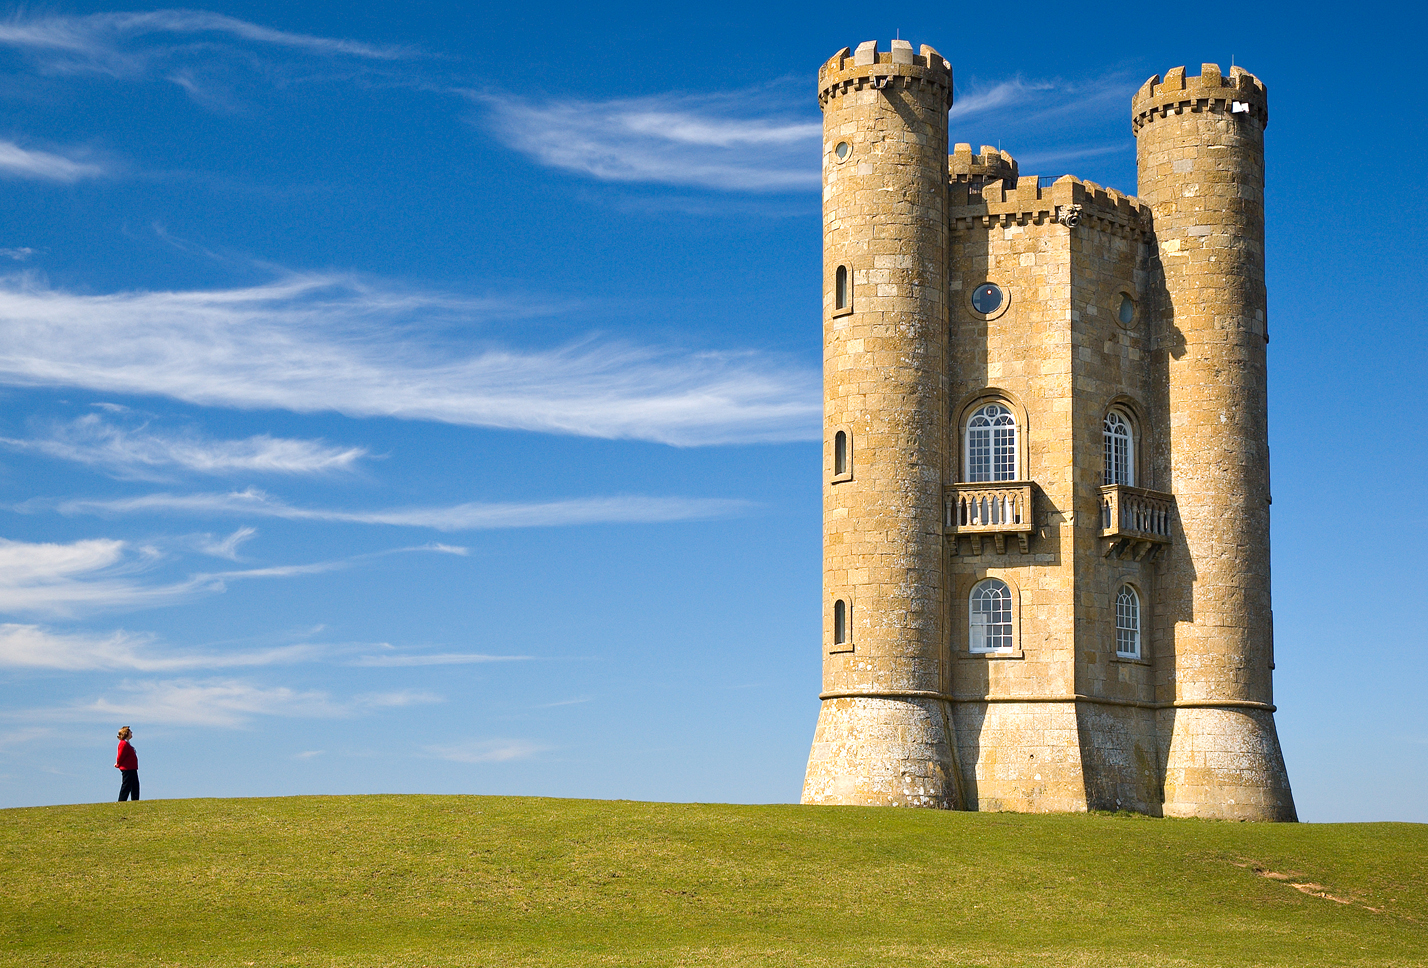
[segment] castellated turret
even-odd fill
[[[1156,302],[1157,362],[1165,374],[1166,443],[1161,476],[1178,501],[1181,539],[1171,543],[1157,606],[1159,621],[1174,629],[1174,651],[1161,671],[1173,704],[1161,711],[1161,732],[1166,751],[1164,812],[1171,815],[1293,820],[1295,812],[1272,715],[1273,632],[1270,593],[1270,502],[1266,362],[1267,325],[1264,258],[1264,134],[1268,115],[1265,85],[1237,66],[1225,78],[1216,64],[1205,64],[1199,77],[1186,77],[1182,67],[1148,80],[1133,99],[1133,124],[1137,138],[1138,191],[1152,211],[1158,264]]]
[[[870,42],[834,55],[818,72],[824,135],[824,352],[826,467],[824,491],[824,692],[803,794],[805,802],[958,807],[960,802],[945,687],[944,547],[942,478],[947,448],[947,120],[953,92],[950,65],[932,48],[895,40],[889,52]]]
[[[1272,717],[1262,192],[1266,91],[1251,74],[1207,65],[1196,79],[1179,69],[1147,83],[1134,98],[1141,198],[1068,176],[1046,184],[996,148],[947,147],[952,68],[935,50],[895,40],[888,52],[871,42],[838,53],[820,68],[818,94],[824,117],[824,610],[822,703],[804,787],[804,802],[1030,811],[1129,810],[1158,815],[1290,820],[1295,814]]]

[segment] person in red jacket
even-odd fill
[[[122,726],[117,735],[119,741],[117,749],[115,767],[121,771],[121,784],[118,801],[123,802],[131,797],[135,801],[140,801],[140,786],[137,769],[138,765],[137,753],[129,741],[133,733],[129,726]]]

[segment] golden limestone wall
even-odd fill
[[[951,68],[936,51],[896,41],[883,53],[873,41],[835,55],[819,72],[819,96],[824,115],[825,441],[824,694],[803,793],[804,802],[959,807],[949,711],[944,698],[946,621],[943,598],[942,474],[947,438],[946,372],[947,111],[951,101]],[[847,641],[834,641],[835,609],[840,601],[851,621]],[[833,448],[840,431],[849,449],[844,473],[835,473]],[[840,265],[852,283],[838,306]]]
[[[958,151],[952,162],[951,340],[948,363],[953,396],[950,480],[966,480],[964,436],[967,415],[990,398],[1012,403],[1027,447],[1019,477],[1034,483],[1036,529],[1025,554],[1015,545],[949,539],[949,576],[956,729],[970,805],[983,809],[1063,811],[1103,808],[1159,812],[1159,788],[1150,663],[1115,658],[1113,600],[1123,581],[1150,586],[1151,562],[1104,558],[1099,533],[1102,420],[1112,402],[1140,412],[1146,384],[1148,356],[1143,322],[1124,327],[1114,322],[1121,292],[1137,292],[1144,276],[1146,211],[1137,201],[1068,176],[1044,188],[1034,176],[985,186],[979,195],[958,185]],[[1019,600],[1019,647],[1009,654],[973,654],[968,643],[968,596],[975,583],[991,575],[1007,582]],[[997,283],[1009,300],[1001,311],[983,316],[971,305],[971,291],[986,281]]]
[[[1157,602],[1162,621],[1173,629],[1173,664],[1163,668],[1162,693],[1176,704],[1161,712],[1166,814],[1292,821],[1295,812],[1272,717],[1272,621],[1270,608],[1269,485],[1266,416],[1266,302],[1264,285],[1263,134],[1268,115],[1264,84],[1238,67],[1224,78],[1217,65],[1206,64],[1200,77],[1186,77],[1182,67],[1147,82],[1133,99],[1133,122],[1138,141],[1139,192],[1152,209],[1162,279],[1156,324],[1165,407],[1170,416],[1161,474],[1178,498],[1181,534],[1173,544]]]
[[[824,115],[825,531],[823,700],[804,788],[803,801],[1026,811],[1131,810],[1151,814],[1287,820],[1295,816],[1272,719],[1263,275],[1262,134],[1267,115],[1263,84],[1241,71],[1152,79],[1135,98],[1141,199],[1067,176],[1045,185],[996,148],[946,147],[951,70],[935,51],[896,41],[888,53],[871,43],[837,54],[819,72]],[[968,481],[963,438],[970,413],[993,399],[1014,411],[1021,443],[1015,482],[999,485],[1031,496],[1026,522],[999,536],[955,526],[943,503]],[[1109,492],[1133,499],[1126,488],[1104,487],[1103,421],[1113,407],[1135,428],[1134,486],[1165,511],[1154,534],[1101,513]],[[988,576],[1004,580],[1014,596],[1015,645],[1008,653],[971,652],[969,593]],[[1116,595],[1129,584],[1141,601],[1140,654],[1117,655]],[[1006,301],[992,313],[977,312],[971,293],[986,281],[1000,286]],[[840,601],[849,625],[840,633],[834,613]]]

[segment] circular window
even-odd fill
[[[1134,301],[1130,295],[1126,293],[1121,293],[1120,302],[1117,315],[1117,319],[1120,325],[1124,327],[1129,327],[1135,318],[1135,313],[1136,309]]]
[[[836,159],[840,162],[844,161],[851,155],[851,145],[845,141],[841,141],[834,147],[834,152]]]
[[[974,290],[971,298],[973,309],[980,314],[989,315],[996,313],[1002,306],[1005,300],[1002,290],[997,285],[990,283],[985,283]]]

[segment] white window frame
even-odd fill
[[[1110,409],[1103,420],[1103,483],[1107,485],[1117,485],[1136,486],[1136,454],[1135,425],[1127,413],[1119,409]],[[1118,442],[1117,438],[1123,438],[1125,448],[1123,468],[1116,465],[1115,450]],[[1124,435],[1117,433],[1116,428],[1124,427]]]
[[[996,577],[988,577],[974,584],[968,596],[968,651],[974,654],[1010,654],[1016,651],[1017,618],[1016,613],[1017,601],[1016,596],[1008,582]],[[1005,616],[1005,621],[989,622],[978,618],[988,614],[985,610],[978,612],[978,600],[984,589],[996,591],[993,586],[1000,586],[999,592],[1004,598],[1004,608],[999,608],[992,614]],[[1000,630],[993,635],[998,638],[1005,638],[1005,644],[989,646],[987,629],[994,626]]]
[[[1119,658],[1130,659],[1140,659],[1142,655],[1142,640],[1143,612],[1139,591],[1129,583],[1123,583],[1118,590],[1115,603],[1116,653]],[[1129,651],[1122,643],[1129,639]],[[1123,605],[1129,597],[1129,609]],[[1122,632],[1130,634],[1123,637]]]
[[[965,481],[971,483],[991,483],[1018,480],[1021,459],[1022,433],[1015,411],[1008,402],[1000,400],[990,400],[976,407],[967,418],[963,428],[963,464]],[[986,429],[989,467],[989,476],[979,478],[973,469],[973,446],[974,422],[980,417],[989,421]],[[1001,450],[1000,455],[1003,459],[999,461],[999,449],[995,439],[998,424],[990,422],[994,419],[1000,423],[1004,417],[1009,420],[1011,429],[1010,476],[998,476],[998,464],[1005,464],[1005,449]],[[1000,412],[991,417],[983,417],[990,408],[997,408]]]

